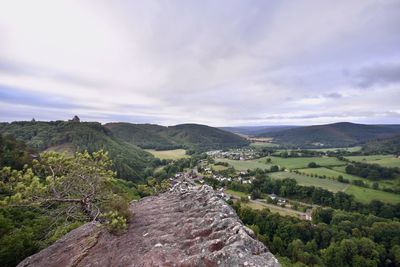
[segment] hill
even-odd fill
[[[320,146],[327,147],[342,147],[351,146],[364,143],[370,140],[380,138],[388,138],[400,133],[400,125],[368,125],[345,122],[338,123],[300,127],[276,132],[259,134],[259,137],[272,137],[275,142],[294,146],[305,147],[316,147]]]
[[[57,121],[45,122],[33,122],[21,121],[22,122],[0,123],[0,133],[4,135],[9,135],[13,136],[18,140],[26,142],[31,147],[39,151],[50,150],[66,151],[70,153],[77,151],[87,150],[91,152],[103,149],[109,152],[110,157],[114,163],[114,168],[118,173],[119,177],[129,180],[144,180],[144,170],[151,164],[153,159],[152,155],[134,145],[126,143],[114,137],[109,129],[96,122]]]
[[[12,136],[4,136],[0,134],[0,169],[3,167],[10,167],[19,170],[23,169],[24,165],[31,165],[33,157],[36,153],[36,151],[27,146],[25,142],[17,140]]]
[[[109,123],[104,125],[117,137],[131,144],[137,145],[142,148],[147,148],[159,150],[182,148],[190,149],[200,152],[216,149],[224,149],[240,147],[248,144],[248,141],[237,135],[217,128],[196,124],[184,124],[166,127],[157,125],[145,124],[115,123]]]
[[[398,135],[393,137],[384,139],[374,140],[368,142],[362,147],[362,151],[369,154],[391,154],[400,155],[400,135]]]
[[[178,144],[176,141],[169,137],[167,131],[167,127],[151,124],[142,124],[120,123],[108,123],[104,125],[112,132],[115,137],[119,138],[124,141],[138,146],[144,149],[149,149],[168,150],[173,149],[182,148],[182,145]]]
[[[280,131],[295,128],[299,126],[281,125],[277,125],[279,126],[248,126],[228,127],[220,127],[220,129],[234,133],[248,136],[253,137],[262,134],[270,133]]]

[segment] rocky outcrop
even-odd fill
[[[156,196],[148,197],[132,203],[131,208],[135,215],[129,225],[127,232],[118,236],[112,235],[94,223],[87,224],[70,232],[51,246],[21,262],[18,266],[58,266],[193,266],[280,266],[276,259],[261,242],[256,240],[252,231],[243,225],[233,209],[217,196],[211,187],[207,186],[197,187],[179,183],[172,188],[170,192]]]

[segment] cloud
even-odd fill
[[[395,62],[397,63],[376,64],[369,66],[361,68],[358,73],[354,75],[355,80],[356,84],[360,86],[365,88],[370,87],[374,85],[384,85],[394,83],[400,83],[400,62]]]
[[[42,0],[31,2],[17,1],[0,2],[0,96],[0,120],[29,119],[33,113],[37,118],[57,119],[76,114],[86,120],[145,122],[168,124],[195,122],[214,125],[267,124],[287,123],[304,124],[335,121],[339,118],[368,122],[376,119],[385,122],[400,122],[393,112],[398,112],[399,93],[398,86],[400,59],[400,38],[397,28],[400,23],[400,5],[398,1],[338,1],[334,3],[309,1],[174,1],[60,1]]]

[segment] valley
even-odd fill
[[[174,184],[182,179],[200,189],[206,184],[213,187],[220,198],[233,207],[242,221],[256,233],[257,238],[270,248],[273,253],[278,255],[279,261],[284,263],[298,261],[285,252],[296,241],[304,245],[314,241],[317,245],[314,261],[325,261],[325,250],[333,247],[337,244],[329,240],[325,245],[318,240],[301,236],[297,230],[287,237],[284,229],[311,227],[307,230],[324,234],[328,231],[337,238],[343,235],[354,243],[353,232],[357,229],[373,229],[377,222],[387,224],[389,228],[397,224],[400,217],[400,160],[398,151],[371,150],[372,143],[375,150],[378,144],[386,144],[386,141],[366,140],[364,134],[350,146],[339,147],[336,140],[332,147],[321,147],[321,143],[312,146],[307,140],[302,146],[297,141],[290,144],[278,138],[247,137],[208,126],[188,124],[167,127],[151,124],[110,123],[104,125],[94,122],[66,121],[44,122],[24,122],[0,123],[0,129],[3,161],[0,161],[4,178],[10,175],[7,165],[20,171],[21,179],[27,175],[22,165],[34,166],[34,160],[50,156],[62,155],[68,160],[73,160],[80,153],[94,153],[98,150],[106,152],[113,164],[109,166],[115,176],[110,188],[115,196],[121,197],[127,201],[144,198],[167,191]],[[0,222],[3,217],[12,225],[6,231],[34,231],[35,235],[43,234],[41,229],[52,224],[56,225],[56,232],[40,246],[36,243],[23,246],[19,259],[49,245],[65,233],[88,221],[84,216],[78,220],[70,217],[68,226],[52,222],[51,218],[41,213],[30,214],[31,218],[44,220],[34,228],[34,221],[24,221],[22,228],[13,221],[15,211],[27,215],[27,210],[9,207],[7,212],[0,210]],[[12,246],[7,245],[7,239],[0,238],[0,244],[4,246],[2,257],[10,262],[15,253]],[[4,193],[0,193],[0,200],[7,203],[15,192],[3,181]],[[113,231],[124,231],[132,222],[122,220],[114,226]],[[344,219],[352,221],[353,227],[343,233],[336,225],[344,223]],[[269,130],[277,137],[281,131],[295,131],[297,127]],[[44,187],[49,185],[41,172],[33,169]],[[279,228],[266,228],[265,223],[274,224]],[[379,239],[373,235],[371,243],[379,244]],[[367,226],[361,223],[369,218]],[[308,264],[311,259],[299,261]],[[258,133],[266,128],[256,128]],[[387,137],[393,143],[394,137]],[[320,135],[318,130],[313,138]],[[279,248],[279,238],[283,243]]]

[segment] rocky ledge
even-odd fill
[[[243,225],[233,209],[217,196],[210,186],[195,187],[182,182],[174,186],[169,192],[156,196],[147,197],[131,204],[131,210],[135,213],[126,233],[118,236],[112,235],[94,223],[88,223],[72,231],[49,247],[36,254],[25,259],[17,266],[58,266],[179,266],[280,266],[277,260],[262,243],[256,240],[252,230]]]

